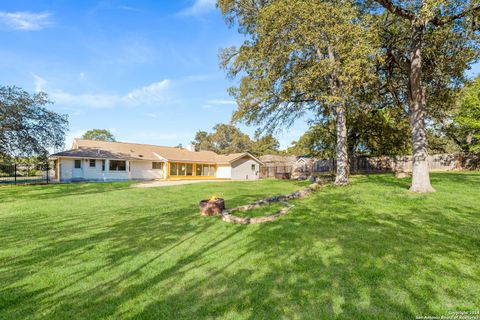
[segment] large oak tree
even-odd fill
[[[364,16],[352,1],[284,0],[269,1],[263,0],[219,0],[218,5],[229,23],[233,24],[237,23],[241,32],[246,36],[245,42],[238,48],[225,49],[221,54],[222,66],[226,68],[231,77],[240,77],[239,85],[231,90],[231,94],[236,98],[239,107],[234,114],[234,120],[256,125],[264,125],[265,129],[273,131],[281,126],[288,126],[309,111],[316,117],[331,117],[335,118],[337,171],[336,185],[344,185],[348,183],[348,168],[346,112],[357,92],[374,80],[374,63],[376,59],[375,40],[375,32],[369,25],[368,16]]]
[[[430,182],[427,160],[427,139],[426,120],[439,121],[445,114],[446,109],[451,108],[455,90],[462,83],[465,69],[478,57],[478,35],[475,30],[480,6],[478,0],[408,0],[404,1],[388,0],[374,0],[380,5],[373,8],[372,13],[378,15],[379,19],[386,59],[396,65],[396,68],[387,68],[385,75],[387,84],[393,94],[394,100],[407,104],[410,121],[413,151],[413,168],[411,192],[434,192]],[[368,4],[369,0],[362,3]]]
[[[0,156],[11,157],[46,156],[50,150],[63,147],[68,123],[66,115],[62,115],[47,109],[46,106],[51,103],[46,94],[42,92],[31,94],[17,87],[0,86]]]

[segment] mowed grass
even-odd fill
[[[480,310],[480,173],[434,173],[431,180],[438,192],[427,195],[410,194],[406,190],[410,181],[396,179],[390,175],[354,176],[349,187],[325,187],[306,199],[294,201],[295,207],[285,216],[273,222],[257,225],[232,225],[213,217],[201,217],[198,213],[198,201],[215,193],[225,198],[229,208],[273,195],[292,192],[306,184],[286,181],[274,181],[211,183],[145,189],[131,188],[129,183],[110,183],[9,187],[0,187],[0,319],[179,319],[184,318],[263,319],[412,319],[416,316],[440,316],[455,311]]]

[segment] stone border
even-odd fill
[[[229,210],[224,210],[221,215],[222,220],[230,223],[237,224],[256,224],[275,220],[280,217],[287,214],[290,209],[295,206],[285,201],[277,201],[285,205],[281,210],[274,214],[261,217],[239,217],[231,214],[230,212],[235,211],[247,211],[245,210],[240,210],[236,208]],[[252,208],[247,210],[254,209]]]
[[[311,184],[307,187],[287,195],[283,195],[270,197],[254,202],[250,204],[241,206],[231,209],[223,210],[221,214],[221,218],[223,221],[235,224],[256,224],[275,220],[280,217],[285,215],[295,206],[287,202],[288,200],[299,199],[303,198],[309,195],[326,183],[326,180],[317,180],[317,182]],[[276,202],[282,203],[284,207],[274,214],[261,217],[239,217],[231,214],[231,212],[252,210],[253,209]]]

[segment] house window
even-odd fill
[[[193,174],[193,164],[189,163],[190,164],[186,164],[186,175],[188,176],[192,176]]]
[[[178,175],[178,165],[175,163],[170,163],[170,174],[171,176],[175,176]]]
[[[120,160],[110,160],[109,163],[109,170],[112,171],[126,171],[126,161]]]
[[[96,160],[94,159],[90,159],[89,162],[89,166],[91,167],[95,167],[96,165]]]
[[[170,168],[169,172],[171,176],[215,176],[215,165],[211,164],[204,164],[182,163],[169,163]]]
[[[106,161],[107,160],[102,160],[102,171],[105,171]]]
[[[182,163],[181,162],[178,166],[178,175],[181,176],[185,176],[186,170],[186,164]]]
[[[251,165],[251,170],[254,171],[256,170],[256,165],[254,164]]]
[[[163,162],[152,162],[152,169],[157,169],[162,170],[163,168]]]
[[[74,168],[77,169],[81,169],[81,160],[74,160]]]

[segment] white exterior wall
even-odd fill
[[[82,163],[82,173],[80,177],[76,178],[73,177],[74,163],[75,158],[59,158],[60,172],[60,182],[68,182],[73,180],[82,180],[109,181],[116,181],[129,180],[129,161],[127,161],[127,171],[109,171],[109,160],[106,160],[105,167],[105,171],[102,171],[102,160],[96,159],[96,167],[89,167],[90,163],[89,159],[79,159]]]
[[[72,179],[73,160],[74,159],[69,159],[61,158],[57,161],[59,161],[59,168],[60,172],[59,173],[59,182],[68,181]]]
[[[143,179],[147,180],[156,179],[163,179],[164,175],[163,170],[159,169],[152,169],[152,161],[130,161],[131,169],[130,173],[131,179]],[[167,168],[165,162],[163,168]]]
[[[108,172],[108,163],[106,163],[106,168],[104,173],[102,170],[102,160],[95,160],[95,167],[90,167],[90,163],[89,159],[86,160],[81,158],[83,170],[83,178],[87,180],[105,180],[106,178],[105,174]],[[73,158],[71,161],[73,167]]]
[[[217,165],[216,178],[226,179],[230,179],[232,176],[232,170],[231,166],[225,165],[219,165],[218,167]]]
[[[260,164],[256,161],[248,157],[244,157],[232,163],[231,172],[231,180],[255,180],[259,179],[259,172]],[[252,165],[255,165],[255,170],[252,170]]]
[[[102,171],[102,159],[95,159],[96,166],[91,168],[89,159],[81,159],[82,167],[81,175],[74,178],[73,172],[74,168],[74,162],[75,158],[59,158],[59,164],[60,170],[59,174],[60,182],[68,182],[74,180],[107,181],[117,181],[135,179],[147,180],[164,178],[164,170],[158,169],[152,169],[152,161],[127,161],[127,171],[109,171],[109,160],[105,160],[105,171]],[[221,179],[244,180],[254,180],[259,179],[259,174],[260,164],[256,161],[246,156],[234,162],[231,166],[227,165],[221,165],[217,166],[216,175],[215,177]],[[252,165],[255,165],[255,170],[252,170]]]

